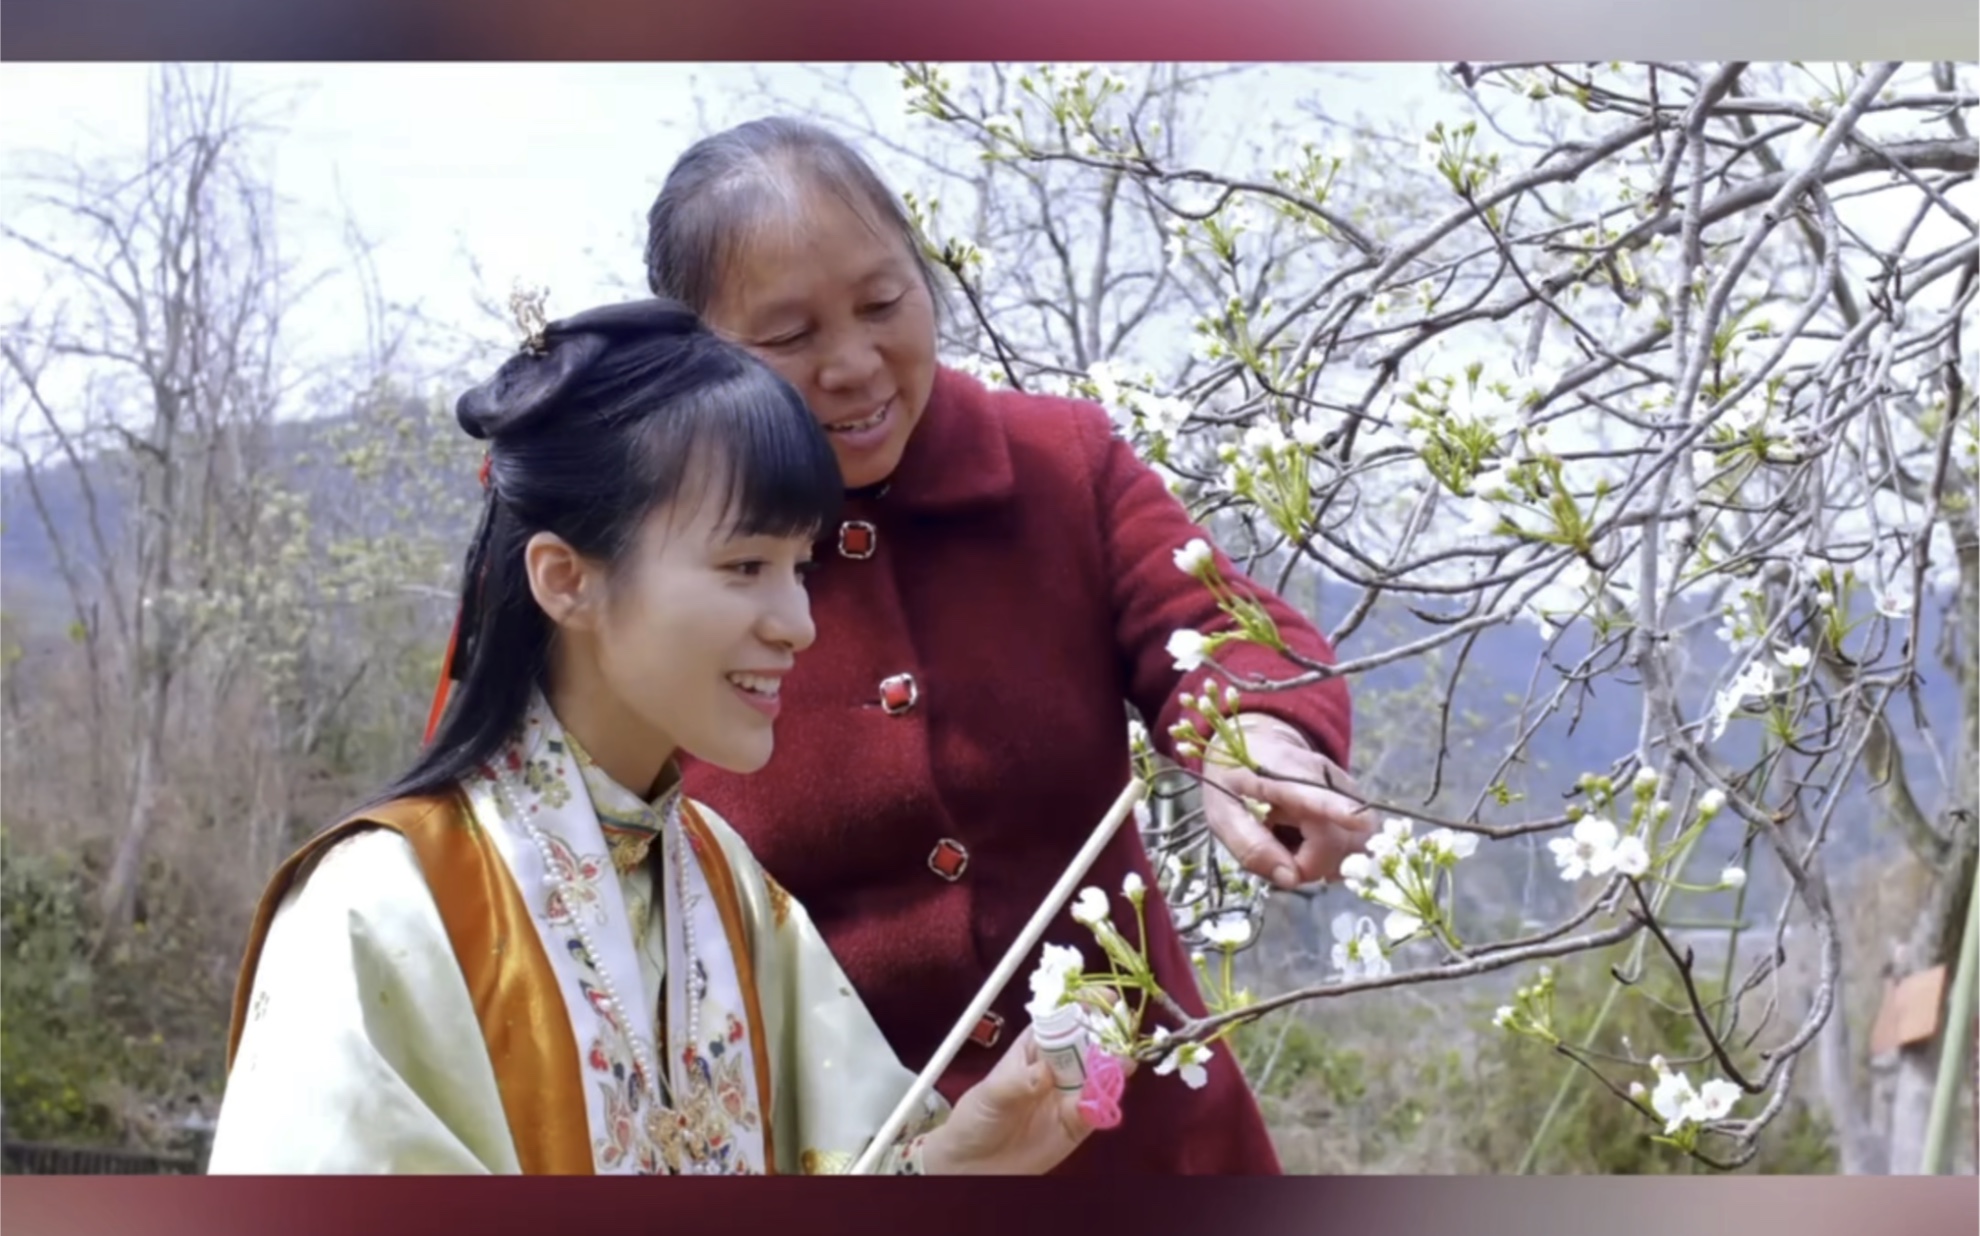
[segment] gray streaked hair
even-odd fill
[[[645,254],[648,287],[655,295],[675,299],[702,314],[714,300],[725,265],[755,229],[776,218],[796,222],[807,190],[821,188],[836,194],[865,219],[897,230],[939,313],[942,307],[934,270],[922,238],[900,202],[857,148],[820,125],[789,117],[768,117],[744,123],[695,142],[675,163],[649,212]]]

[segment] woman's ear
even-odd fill
[[[602,589],[598,569],[563,539],[550,532],[538,532],[529,539],[524,551],[525,569],[534,599],[554,624],[565,629],[588,630],[596,623]]]

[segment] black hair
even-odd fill
[[[754,120],[699,140],[674,163],[649,213],[645,256],[649,289],[656,295],[674,298],[700,312],[708,311],[726,263],[747,239],[749,229],[773,210],[791,210],[801,186],[822,187],[836,194],[856,211],[897,231],[918,271],[939,319],[943,305],[927,244],[899,200],[854,146],[819,125],[786,116]]]
[[[438,793],[489,760],[522,724],[532,690],[545,685],[554,626],[532,594],[523,556],[528,540],[538,532],[552,532],[581,554],[614,568],[634,546],[648,514],[680,497],[691,480],[699,497],[723,502],[722,518],[736,535],[814,536],[836,518],[843,501],[843,480],[829,441],[795,389],[746,351],[719,338],[678,301],[654,299],[600,307],[551,324],[490,378],[458,399],[456,417],[468,435],[488,443],[486,506],[465,561],[454,673],[459,680],[438,731],[418,760],[374,802]]]

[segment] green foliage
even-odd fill
[[[140,1141],[169,1131],[147,1125],[147,1100],[193,1092],[217,1094],[223,1063],[226,1008],[232,975],[213,964],[217,941],[191,891],[159,869],[147,873],[145,894],[151,913],[117,946],[96,957],[95,887],[83,857],[28,851],[0,829],[0,1098],[9,1138],[99,1144]]]

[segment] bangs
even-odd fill
[[[765,368],[750,363],[738,377],[687,397],[672,420],[672,444],[653,443],[661,457],[674,462],[678,474],[660,481],[657,490],[677,497],[715,498],[720,504],[720,522],[730,535],[813,538],[837,519],[844,503],[844,486],[838,463],[822,428],[794,390]]]

